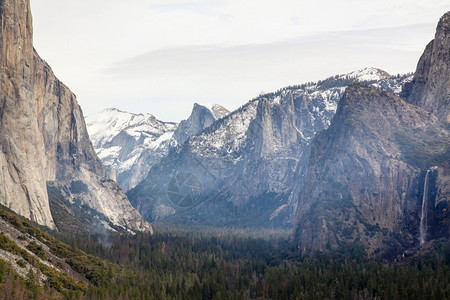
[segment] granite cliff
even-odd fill
[[[348,243],[361,242],[372,255],[381,249],[401,251],[419,244],[419,229],[425,177],[427,170],[432,170],[431,182],[449,173],[444,164],[450,153],[449,133],[445,126],[434,116],[393,94],[367,87],[357,85],[348,87],[340,103],[336,115],[328,129],[317,136],[313,142],[307,175],[297,208],[296,225],[294,235],[303,252],[314,250],[326,251]],[[441,200],[429,198],[429,206],[433,213],[440,216],[434,221],[445,228],[448,216],[445,212],[448,205],[443,199],[448,198],[449,194],[440,196]],[[433,183],[429,193],[439,188]],[[446,189],[445,185],[439,184],[440,188]]]
[[[69,205],[87,206],[105,216],[111,225],[132,231],[151,231],[151,227],[130,204],[124,193],[115,182],[107,179],[107,172],[95,153],[86,130],[83,114],[74,94],[56,78],[48,64],[41,59],[33,47],[33,35],[32,20],[29,0],[1,0],[0,5],[0,68],[0,142],[1,146],[0,159],[0,178],[1,182],[0,203],[39,224],[55,229],[55,225],[50,205],[47,185],[60,190]],[[81,184],[83,188],[73,193],[70,188]]]
[[[178,145],[182,145],[188,138],[201,132],[205,129],[211,125],[216,121],[224,117],[230,113],[227,109],[222,106],[217,104],[209,105],[203,105],[195,103],[192,111],[190,115],[187,120],[182,120],[178,125],[173,135],[172,147]]]
[[[412,81],[406,85],[402,95],[410,103],[418,106],[434,114],[443,122],[450,123],[450,50],[450,13],[446,13],[440,20],[437,26],[436,31],[435,38],[427,45],[425,50],[418,63],[416,72]]]
[[[395,256],[436,238],[449,237],[450,228],[448,208],[450,200],[449,182],[450,142],[448,123],[450,74],[449,12],[440,19],[435,40],[428,45],[418,64],[417,70],[411,83],[407,83],[400,97],[391,93],[360,85],[354,85],[347,88],[329,128],[317,135],[313,142],[310,160],[303,190],[300,194],[293,237],[302,252],[327,251],[351,243],[357,243],[363,246],[370,255],[380,255]]]
[[[152,167],[168,154],[169,150],[183,144],[189,137],[202,131],[216,121],[229,113],[225,108],[219,105],[203,105],[195,103],[189,119],[177,123],[160,121],[150,114],[135,114],[122,111],[113,108],[104,110],[90,116],[86,117],[87,128],[95,150],[102,162],[109,168],[112,178],[116,177],[119,184],[125,191],[132,189],[145,178]]]
[[[373,68],[366,68],[349,74],[339,75],[318,82],[283,88],[276,92],[259,96],[228,115],[216,121],[212,125],[186,140],[184,144],[174,148],[161,162],[153,166],[146,179],[127,193],[134,206],[150,221],[157,220],[183,224],[197,224],[217,226],[258,227],[292,227],[295,214],[295,210],[308,164],[311,141],[317,132],[326,129],[335,113],[338,101],[350,83],[361,82],[381,88],[400,92],[404,82],[410,80],[410,76],[392,76],[381,70]]]

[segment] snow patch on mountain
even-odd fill
[[[137,175],[132,169],[138,164],[156,163],[159,159],[167,154],[169,148],[169,144],[177,125],[176,123],[164,122],[157,120],[152,114],[135,114],[126,112],[113,108],[109,108],[87,117],[86,118],[87,128],[95,150],[102,161],[105,165],[116,172],[118,183],[126,190],[132,188],[143,178],[150,167]]]
[[[189,141],[190,147],[194,153],[200,154],[205,157],[225,156],[234,155],[235,153],[245,141],[250,123],[255,118],[258,101],[256,100],[251,102],[229,115],[225,118],[215,123],[213,127],[209,128],[198,135],[192,137]]]
[[[377,68],[369,67],[363,69],[355,71],[352,72],[344,75],[341,75],[341,78],[348,78],[355,79],[360,82],[365,81],[377,81],[386,79],[391,78],[390,74],[384,71]]]
[[[238,109],[213,123],[201,132],[189,138],[159,164],[150,171],[146,179],[127,195],[144,216],[150,220],[169,218],[173,221],[182,223],[197,222],[222,226],[243,226],[257,223],[262,226],[291,226],[308,164],[311,142],[316,133],[328,128],[335,113],[340,99],[349,85],[360,83],[399,93],[404,83],[412,79],[409,75],[391,76],[386,72],[373,68],[367,68],[352,73],[331,77],[321,81],[283,88],[273,93],[264,94],[250,101]],[[202,184],[202,193],[198,204],[189,209],[181,209],[172,203],[167,194],[168,184],[176,174],[194,174]],[[204,115],[206,108],[194,107],[192,115]],[[188,119],[186,124],[192,126]]]
[[[113,108],[106,109],[90,116],[86,117],[87,128],[96,153],[102,161],[108,168],[116,173],[116,179],[123,189],[127,191],[143,180],[153,165],[159,162],[161,158],[166,156],[171,149],[182,144],[191,136],[200,132],[217,120],[229,114],[228,110],[222,106],[215,104],[201,105],[195,103],[191,116],[179,124],[160,121],[150,114],[135,114],[126,112]]]

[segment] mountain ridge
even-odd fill
[[[406,98],[408,102],[416,105],[436,115],[442,122],[450,123],[450,78],[444,74],[450,74],[450,55],[448,49],[448,45],[450,45],[450,14],[446,13],[440,19],[436,28],[435,38],[428,44],[419,60],[413,80],[405,87],[402,96]]]
[[[202,132],[189,138],[186,142],[150,170],[148,178],[127,193],[133,204],[148,220],[167,220],[167,222],[190,222],[218,226],[262,226],[288,226],[292,222],[297,200],[293,190],[300,189],[302,184],[309,154],[310,141],[315,133],[326,128],[334,114],[338,101],[348,84],[355,82],[362,76],[377,76],[378,80],[371,80],[366,84],[374,84],[381,88],[401,90],[398,86],[409,80],[411,76],[389,76],[386,72],[373,68],[367,68],[359,72],[331,77],[317,83],[310,83],[281,89],[276,92],[259,96],[213,124]],[[201,188],[201,193],[195,195],[192,207],[180,209],[172,203],[167,193],[173,179],[186,176],[182,174],[192,174],[196,178],[195,189]],[[254,213],[256,222],[249,217]]]
[[[293,239],[303,254],[318,251],[327,252],[346,244],[359,244],[372,256],[395,258],[438,238],[450,238],[448,207],[450,203],[449,177],[450,141],[447,118],[448,112],[448,96],[445,92],[450,75],[449,61],[450,37],[449,11],[441,19],[437,27],[435,40],[428,44],[418,64],[413,79],[405,85],[400,97],[388,92],[359,85],[353,85],[348,88],[339,104],[337,112],[329,128],[318,134],[314,140],[305,183],[300,195],[293,235]]]
[[[319,134],[314,141],[307,176],[297,209],[296,225],[294,234],[304,252],[314,250],[324,251],[338,247],[340,243],[357,241],[364,244],[371,255],[379,249],[389,248],[384,242],[395,238],[399,244],[394,244],[398,251],[407,249],[417,244],[417,235],[414,230],[417,225],[417,192],[423,185],[419,184],[418,178],[422,176],[421,161],[405,160],[404,152],[411,145],[408,141],[403,146],[401,138],[412,136],[423,128],[428,128],[434,132],[433,136],[427,138],[425,144],[432,144],[439,149],[422,149],[427,155],[437,152],[442,164],[450,149],[445,143],[449,136],[448,132],[434,116],[392,94],[362,86],[350,86],[342,98],[335,117],[330,128]],[[425,169],[433,167],[435,162],[430,161],[426,163]],[[403,226],[410,228],[403,233]]]
[[[183,143],[191,136],[206,128],[219,118],[227,114],[228,110],[217,104],[207,106],[196,103],[188,119],[178,123],[160,121],[150,114],[138,114],[130,113],[113,108],[106,109],[87,117],[87,128],[95,150],[102,161],[108,168],[112,178],[116,178],[120,186],[126,191],[134,187],[143,180],[153,165],[157,163],[173,149]]]

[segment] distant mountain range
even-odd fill
[[[275,92],[259,96],[232,112],[219,105],[195,105],[188,119],[177,124],[158,120],[153,115],[133,114],[109,108],[85,120],[74,94],[54,75],[50,67],[33,48],[30,0],[0,1],[0,107],[0,204],[36,223],[67,234],[79,234],[113,231],[125,233],[152,232],[151,221],[179,224],[239,228],[293,228],[292,242],[303,253],[326,251],[350,244],[361,244],[369,254],[395,257],[438,238],[450,238],[450,164],[450,11],[439,20],[434,40],[428,44],[413,75],[392,75],[375,68],[369,68],[315,82],[283,88]],[[7,222],[1,226],[16,242],[20,233]],[[45,241],[36,244],[44,248]]]
[[[86,118],[87,129],[94,147],[99,157],[108,168],[112,178],[116,179],[121,186],[126,191],[134,187],[144,179],[153,165],[157,163],[168,154],[170,149],[184,143],[190,136],[198,133],[230,112],[220,105],[205,105],[195,104],[191,114],[188,119],[178,123],[158,121],[152,114],[136,114],[124,112],[113,108],[101,111]]]
[[[142,132],[151,132],[157,123],[160,128],[167,128],[167,122],[149,123],[147,129],[139,125],[140,133],[136,134],[132,120],[138,120],[138,116],[109,109],[87,118],[87,124],[95,149],[104,163],[115,168],[118,173],[118,182],[126,189],[134,187],[125,182],[129,178],[140,178],[144,180],[127,194],[132,202],[149,221],[166,220],[170,222],[220,226],[257,227],[287,227],[292,226],[299,193],[302,187],[308,162],[311,142],[316,133],[328,127],[336,111],[337,104],[348,85],[360,82],[379,88],[400,93],[403,85],[412,79],[411,75],[392,76],[377,68],[368,68],[347,74],[335,76],[319,82],[284,88],[274,93],[262,95],[231,113],[216,105],[219,115],[214,115],[214,106],[208,108],[196,104],[189,118],[178,125],[177,129],[173,131],[174,125],[165,131],[158,132],[166,137],[163,147],[147,146],[142,143]],[[139,149],[145,149],[147,163],[141,164],[142,160],[133,157],[143,156]],[[122,154],[132,148],[133,158]],[[162,141],[156,134],[153,139]],[[135,165],[130,165],[129,161],[136,161]],[[192,182],[184,181],[188,177]]]

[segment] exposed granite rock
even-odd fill
[[[205,105],[195,104],[191,114],[187,120],[183,120],[179,124],[170,122],[164,122],[157,119],[151,114],[135,114],[122,111],[113,108],[107,109],[87,117],[87,128],[95,150],[102,161],[109,169],[113,179],[116,175],[118,184],[126,191],[132,189],[145,178],[152,167],[168,154],[169,150],[181,145],[191,136],[200,132],[209,126],[215,121],[230,113],[225,108],[219,105]]]
[[[34,54],[32,42],[32,22],[29,1],[24,0],[8,1],[0,1],[0,21],[1,25],[0,38],[0,142],[2,147],[0,155],[1,177],[0,201],[4,205],[24,216],[51,228],[55,227],[48,204],[46,188],[46,158],[44,150],[44,138],[40,131],[34,98]]]
[[[216,104],[208,106],[203,105],[195,103],[192,111],[188,119],[181,121],[178,125],[173,135],[173,143],[176,145],[181,145],[191,136],[195,135],[199,133],[214,123],[215,121],[224,117],[230,113],[227,109],[220,105]]]
[[[134,114],[111,108],[100,111],[90,116],[86,117],[87,128],[95,150],[102,161],[115,175],[110,177],[116,177],[120,186],[126,191],[132,188],[142,181],[148,173],[151,167],[167,154],[173,133],[177,127],[177,123],[166,122],[160,121],[150,114]]]
[[[294,238],[303,252],[319,250],[324,251],[332,249],[344,244],[358,242],[365,246],[369,254],[375,254],[381,250],[385,255],[390,251],[397,252],[418,245],[420,212],[426,170],[438,164],[438,173],[448,174],[448,161],[450,154],[450,139],[448,130],[436,117],[390,93],[359,85],[348,87],[339,104],[337,112],[330,126],[326,131],[319,133],[313,143],[307,175],[298,205]],[[448,198],[448,189],[440,183],[433,183],[429,191],[441,190],[440,199]],[[445,204],[439,207],[435,206],[444,220],[448,215]],[[448,180],[435,174],[443,182]],[[429,197],[429,202],[433,203],[434,197]]]
[[[5,0],[0,2],[0,19],[2,24],[0,38],[0,118],[1,122],[0,141],[2,148],[0,155],[0,176],[2,187],[0,194],[1,203],[18,213],[40,224],[55,228],[50,210],[46,182],[63,187],[73,181],[83,182],[88,188],[86,195],[79,197],[81,206],[85,204],[107,216],[116,225],[132,231],[151,231],[150,225],[142,220],[138,212],[134,210],[118,186],[114,182],[103,183],[107,176],[106,170],[96,155],[88,136],[82,112],[73,93],[55,77],[50,67],[38,55],[33,48],[32,37],[33,33],[29,0]]]
[[[408,102],[416,105],[436,115],[442,122],[450,123],[450,12],[447,12],[440,20],[437,26],[435,39],[428,44],[418,63],[416,72],[411,83],[405,86],[403,93]]]
[[[295,217],[296,206],[308,164],[311,141],[317,132],[326,129],[335,113],[338,102],[347,86],[351,83],[362,81],[384,89],[399,91],[404,81],[409,80],[410,76],[391,76],[385,72],[374,68],[368,68],[347,74],[334,76],[319,82],[284,88],[274,93],[261,95],[225,117],[217,121],[197,135],[191,137],[180,147],[175,148],[169,155],[151,169],[146,179],[127,193],[134,206],[150,221],[159,220],[182,224],[198,224],[218,226],[257,227],[277,227],[292,228]],[[189,177],[192,182],[186,185],[181,184]],[[179,201],[190,192],[193,194]]]

